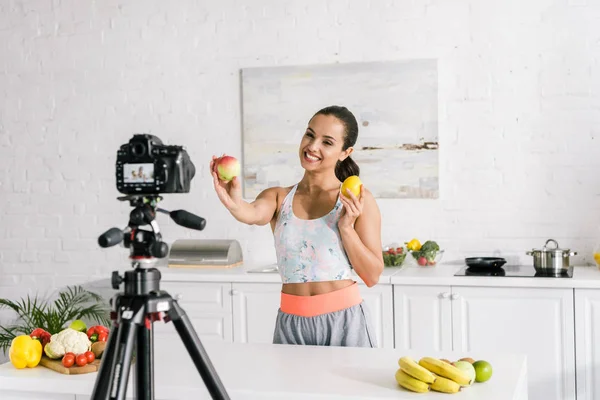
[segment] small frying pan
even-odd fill
[[[480,269],[494,269],[502,267],[507,261],[503,258],[497,257],[470,257],[465,259],[465,263],[469,268]]]

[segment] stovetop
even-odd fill
[[[454,276],[482,276],[515,277],[532,277],[555,278],[573,278],[573,266],[570,266],[567,271],[562,273],[559,275],[552,275],[541,273],[536,271],[533,265],[505,265],[499,268],[489,269],[478,269],[470,268],[466,266],[460,269]]]

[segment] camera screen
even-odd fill
[[[123,167],[123,178],[124,183],[154,183],[154,163],[144,163],[142,164],[124,164]]]

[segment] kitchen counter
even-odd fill
[[[176,268],[160,267],[161,276],[163,281],[187,281],[210,282],[234,282],[257,283],[281,283],[281,278],[276,268],[276,264],[244,264],[240,266],[231,268]],[[380,278],[379,284],[389,284],[391,276],[398,272],[400,268],[393,267],[385,268]],[[357,274],[353,273],[356,280],[361,281]]]
[[[442,264],[435,267],[407,267],[396,272],[390,279],[391,284],[411,285],[450,286],[505,287],[563,288],[583,288],[600,289],[600,271],[597,267],[589,266],[575,266],[573,270],[573,278],[539,277],[517,277],[495,276],[454,276],[464,265]]]
[[[205,342],[205,346],[211,360],[232,399],[409,399],[427,400],[444,398],[445,394],[434,392],[418,394],[404,390],[396,383],[394,375],[398,367],[397,360],[404,355],[410,355],[418,359],[426,354],[402,354],[399,350],[337,347],[324,347],[258,344],[244,344]],[[32,369],[16,370],[10,363],[0,365],[0,396],[3,400],[40,398],[49,399],[88,399],[93,389],[97,373],[78,375],[63,375],[40,366]],[[180,340],[174,340],[165,345],[155,347],[155,381],[156,399],[201,399],[210,398],[198,373]],[[527,399],[527,365],[525,355],[494,353],[472,355],[489,361],[493,365],[494,374],[488,382],[478,383],[453,395],[452,399],[521,400]],[[448,352],[432,353],[426,355],[453,360],[470,355]],[[129,397],[134,381],[130,378],[128,387]]]
[[[464,265],[457,263],[441,263],[434,267],[407,266],[402,268],[396,267],[385,267],[379,281],[380,285],[398,284],[405,285],[456,286],[519,287],[558,288],[585,288],[600,289],[600,270],[593,266],[574,266],[573,278],[533,277],[469,276],[454,276]],[[282,282],[274,264],[269,265],[259,264],[246,264],[241,266],[227,269],[179,268],[159,268],[163,281],[212,282],[278,283]],[[355,273],[355,278],[358,282],[362,282]],[[269,272],[255,272],[257,271],[271,271]]]

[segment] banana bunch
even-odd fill
[[[427,392],[431,390],[444,393],[456,393],[460,391],[462,386],[467,386],[471,381],[470,377],[453,365],[436,358],[428,357],[421,358],[418,363],[410,357],[405,356],[397,360],[400,368],[396,371],[395,378],[399,385],[408,390],[419,393]]]

